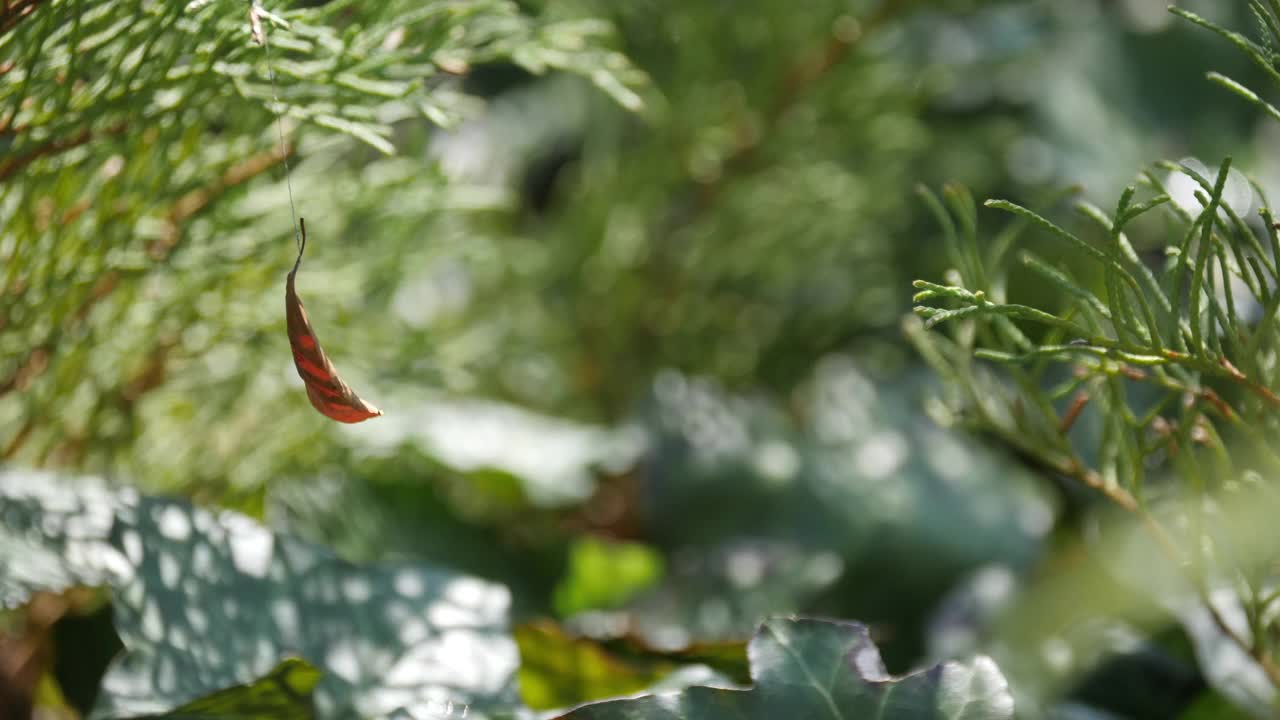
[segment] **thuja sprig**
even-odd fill
[[[963,188],[946,187],[940,197],[927,190],[920,191],[942,230],[949,269],[945,283],[916,281],[915,316],[905,323],[905,331],[926,361],[943,377],[946,396],[937,408],[944,420],[964,422],[996,437],[1042,465],[1091,488],[1136,517],[1185,576],[1222,634],[1254,658],[1273,684],[1280,688],[1280,671],[1269,643],[1276,621],[1262,621],[1277,594],[1261,592],[1275,579],[1250,565],[1219,554],[1203,520],[1211,487],[1280,473],[1280,457],[1271,441],[1280,431],[1280,326],[1280,231],[1262,186],[1249,181],[1259,208],[1253,219],[1223,199],[1232,174],[1229,158],[1210,176],[1187,164],[1159,163],[1123,192],[1111,213],[1078,199],[1073,209],[1092,229],[1087,239],[1048,219],[1045,213],[1002,199],[985,204],[1012,217],[1007,229],[986,245],[978,241],[977,206]],[[1249,0],[1264,41],[1260,44],[1184,10],[1171,8],[1174,14],[1218,34],[1242,50],[1280,88],[1280,0]],[[1092,268],[1083,279],[1029,251],[1013,252],[1015,239],[1030,228],[1053,239]],[[1161,262],[1144,261],[1126,235],[1134,222],[1149,214],[1163,215],[1168,229]],[[1227,580],[1235,588],[1251,624],[1248,636],[1232,629],[1208,598],[1210,585]],[[1180,545],[1157,517],[1152,485],[1186,499],[1190,522],[1177,533],[1188,535]],[[1058,307],[1034,307],[1008,299],[1009,277],[1022,272],[1056,291]],[[1254,91],[1219,73],[1207,77],[1279,121],[1280,110]],[[1180,174],[1193,180],[1198,206],[1173,202],[1161,175]],[[1072,431],[1087,413],[1098,433]]]
[[[1258,216],[1268,222],[1260,237],[1223,198],[1232,163],[1226,159],[1211,181],[1185,166],[1163,166],[1192,177],[1201,188],[1199,213],[1175,205],[1154,173],[1144,175],[1151,197],[1138,201],[1139,187],[1126,188],[1112,214],[1081,200],[1073,208],[1100,233],[1093,243],[1026,207],[1002,199],[985,205],[1010,214],[1019,227],[1037,229],[1091,260],[1097,271],[1090,284],[1028,251],[1001,254],[994,264],[977,244],[976,220],[941,222],[947,254],[958,269],[948,272],[948,284],[916,280],[916,320],[905,328],[923,356],[962,396],[951,408],[961,418],[998,437],[1050,469],[1094,489],[1120,507],[1136,516],[1206,598],[1208,582],[1198,551],[1185,551],[1148,508],[1149,475],[1182,477],[1189,498],[1204,496],[1210,478],[1235,476],[1239,470],[1224,435],[1248,444],[1271,470],[1280,470],[1280,459],[1266,439],[1280,420],[1280,399],[1272,389],[1279,343],[1274,316],[1280,301],[1280,247],[1265,199]],[[1158,209],[1178,228],[1167,243],[1165,267],[1153,269],[1143,262],[1124,231],[1132,221]],[[1028,272],[1057,290],[1061,308],[1039,308],[1006,299],[1009,275]],[[1210,606],[1220,630],[1257,660],[1279,687],[1280,669],[1253,639],[1235,634]],[[976,207],[964,192],[947,187],[941,200],[924,190],[934,210],[976,218]],[[1094,448],[1080,448],[1071,431],[1086,407],[1093,407],[1101,438]],[[1245,317],[1243,292],[1264,311],[1254,324]],[[1150,387],[1155,399],[1136,402],[1130,388],[1138,383]],[[1051,367],[1070,366],[1069,380],[1052,382]],[[1242,388],[1246,391],[1228,399],[1214,384]],[[1000,368],[1013,384],[1000,382]]]
[[[1150,197],[1138,201],[1139,187],[1127,188],[1110,214],[1082,200],[1073,204],[1077,213],[1100,232],[1093,243],[1028,208],[1002,199],[985,205],[1010,214],[1020,231],[1035,228],[1092,261],[1096,274],[1091,285],[1029,252],[983,252],[977,241],[976,220],[942,222],[948,256],[958,269],[948,273],[948,284],[916,281],[916,316],[924,320],[907,324],[907,332],[927,361],[963,395],[954,412],[1054,471],[1093,489],[1121,508],[1135,514],[1191,584],[1207,597],[1209,561],[1179,544],[1148,507],[1149,475],[1181,477],[1188,498],[1204,497],[1213,479],[1235,477],[1242,469],[1227,450],[1225,436],[1246,444],[1269,470],[1280,471],[1280,457],[1270,446],[1268,435],[1280,427],[1280,399],[1272,389],[1280,344],[1273,318],[1280,298],[1280,245],[1262,192],[1262,239],[1223,199],[1232,164],[1226,159],[1211,181],[1186,166],[1162,166],[1190,177],[1199,185],[1199,213],[1175,205],[1154,171],[1143,175]],[[1153,269],[1142,261],[1125,232],[1131,223],[1153,210],[1164,213],[1175,229],[1166,245],[1164,268]],[[1058,289],[1063,308],[1045,309],[1008,301],[1006,290],[1010,273],[1029,272]],[[934,210],[976,219],[976,206],[966,192],[947,187],[941,200],[925,191]],[[1253,639],[1234,634],[1210,606],[1220,630],[1255,658],[1279,687],[1280,669]],[[1071,430],[1088,406],[1102,430],[1094,448],[1080,448]],[[1264,310],[1260,323],[1246,320],[1244,291]],[[1131,386],[1148,385],[1155,399],[1136,402]],[[1070,366],[1070,379],[1052,383],[1051,367]],[[1002,368],[1012,385],[1001,384],[993,368]],[[1246,390],[1237,397],[1223,397],[1231,385]]]
[[[1106,290],[1104,298],[1027,251],[1019,255],[1023,267],[1057,287],[1070,302],[1068,312],[1060,315],[1020,304],[994,301],[982,290],[917,281],[916,303],[943,302],[950,307],[918,304],[914,312],[925,319],[925,329],[963,318],[997,317],[1051,327],[1066,334],[1063,346],[1043,345],[1014,352],[999,348],[982,349],[982,357],[1010,362],[1077,353],[1113,358],[1138,365],[1165,366],[1237,382],[1269,405],[1280,406],[1280,400],[1267,384],[1248,377],[1237,365],[1261,367],[1255,356],[1273,330],[1268,322],[1246,331],[1231,279],[1240,279],[1268,318],[1280,304],[1280,293],[1270,291],[1280,283],[1275,255],[1268,258],[1258,237],[1221,199],[1230,169],[1230,159],[1224,161],[1212,185],[1188,167],[1178,169],[1206,185],[1211,195],[1199,194],[1205,208],[1190,220],[1190,226],[1177,243],[1169,245],[1168,254],[1172,259],[1162,281],[1140,259],[1122,230],[1130,221],[1155,208],[1169,206],[1166,193],[1137,204],[1132,202],[1136,188],[1126,188],[1113,217],[1084,201],[1076,203],[1076,210],[1102,228],[1108,236],[1100,245],[1091,244],[1030,209],[1006,200],[990,200],[985,206],[1007,211],[1036,225],[1098,263]],[[1171,299],[1186,295],[1185,307],[1180,307]],[[993,272],[985,268],[978,278]],[[1193,379],[1182,372],[1184,382]]]

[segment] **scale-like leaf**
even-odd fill
[[[674,693],[586,705],[562,717],[566,720],[711,720],[730,717],[745,720],[809,719],[820,720],[861,720],[868,717],[889,720],[999,720],[1013,718],[1013,701],[1006,680],[990,658],[980,657],[967,664],[950,662],[895,679],[888,675],[865,625],[805,619],[772,619],[762,625],[749,647],[754,685],[749,690],[697,687]]]

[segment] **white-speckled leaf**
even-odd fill
[[[115,626],[127,651],[109,667],[93,717],[110,717],[162,713],[218,690],[256,681],[288,656],[302,657],[323,673],[314,695],[319,717],[383,717],[401,710],[425,718],[466,709],[468,719],[510,715],[519,705],[513,679],[518,662],[517,648],[507,629],[508,591],[502,586],[421,565],[354,565],[319,547],[271,531],[234,512],[213,513],[182,502],[117,491],[92,478],[71,482],[47,473],[0,471],[0,599],[11,605],[33,590],[80,584],[106,584],[112,587]]]
[[[900,678],[889,677],[864,625],[807,619],[775,619],[764,622],[748,648],[754,685],[748,690],[695,687],[680,692],[586,705],[564,716],[565,720],[716,720],[723,717],[744,720],[810,719],[819,720],[1010,720],[1013,716],[1013,700],[1005,679],[991,659],[982,656],[968,663],[947,662]]]

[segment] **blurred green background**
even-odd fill
[[[1017,601],[1016,587],[1053,572],[1089,498],[1043,475],[991,440],[938,424],[926,412],[938,385],[901,336],[914,278],[943,276],[940,231],[915,190],[957,181],[976,195],[1034,203],[1071,184],[1105,208],[1141,168],[1160,158],[1234,159],[1259,180],[1280,180],[1275,127],[1203,77],[1211,69],[1258,86],[1263,74],[1223,41],[1166,13],[1164,0],[686,2],[682,0],[473,2],[404,23],[413,3],[299,2],[289,30],[268,21],[291,155],[293,197],[311,235],[297,285],[319,336],[346,380],[386,415],[355,427],[338,426],[312,411],[290,361],[283,320],[283,282],[295,253],[264,53],[250,42],[244,2],[208,3],[49,2],[0,14],[0,452],[4,468],[106,477],[109,485],[236,511],[358,563],[419,562],[502,584],[510,590],[524,702],[542,709],[639,690],[708,652],[712,666],[741,679],[740,643],[765,616],[798,612],[867,622],[892,672],[982,649],[985,607]],[[1215,702],[1177,626],[1159,626],[1117,654],[1104,681],[1080,680],[1042,703],[1059,717],[1171,717]],[[90,697],[102,661],[74,652],[85,667],[50,666],[36,676],[62,683],[61,713]],[[102,629],[101,609],[68,610],[50,644],[60,658]],[[1180,4],[1245,32],[1254,26],[1246,3],[1207,0]],[[1015,279],[1015,292],[1050,303],[1048,290]],[[24,639],[19,611],[8,619],[14,648]]]

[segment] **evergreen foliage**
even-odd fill
[[[1120,509],[1137,516],[1168,567],[1183,571],[1220,632],[1253,659],[1273,685],[1280,684],[1276,652],[1275,577],[1268,544],[1250,533],[1270,534],[1249,504],[1275,511],[1275,492],[1268,481],[1280,468],[1274,437],[1280,429],[1277,311],[1280,307],[1280,229],[1264,188],[1232,170],[1230,157],[1212,174],[1191,163],[1160,163],[1141,174],[1139,183],[1126,188],[1110,213],[1082,199],[1072,205],[1089,230],[1088,240],[1030,208],[1005,200],[989,200],[984,206],[1012,216],[1003,231],[987,244],[979,242],[978,211],[970,194],[961,187],[947,186],[941,199],[925,188],[921,193],[943,227],[951,270],[944,285],[917,279],[915,316],[904,327],[925,359],[948,380],[946,418],[990,432],[1049,470],[1095,490]],[[1171,12],[1231,40],[1280,87],[1274,48],[1280,41],[1280,3],[1249,2],[1263,32],[1261,45],[1181,8]],[[1016,245],[1025,233],[1043,233],[1092,266],[1085,279]],[[1057,305],[1043,309],[1010,301],[1011,277],[1025,273],[1055,290]],[[1216,72],[1207,77],[1280,119],[1280,113],[1253,91]],[[1247,627],[1232,626],[1223,615],[1221,591],[1248,617]],[[1192,180],[1194,198],[1173,198],[1169,188],[1181,175]],[[1129,237],[1134,232],[1166,238],[1139,251]],[[947,334],[925,332],[939,326],[951,328]]]
[[[8,460],[106,470],[135,470],[154,478],[206,468],[185,482],[255,487],[280,468],[262,459],[285,456],[312,434],[280,419],[295,408],[274,369],[281,350],[278,328],[279,282],[290,261],[284,187],[262,181],[283,178],[275,110],[288,118],[286,138],[302,178],[296,188],[302,214],[312,213],[313,252],[345,270],[351,287],[368,284],[384,269],[355,261],[372,246],[336,232],[328,207],[358,207],[363,198],[417,198],[424,211],[459,205],[495,206],[494,198],[450,198],[440,175],[421,173],[403,159],[373,157],[362,145],[386,155],[424,135],[422,121],[451,125],[479,101],[463,77],[473,67],[504,61],[534,73],[577,71],[634,109],[642,76],[611,48],[608,25],[584,19],[538,20],[506,0],[466,2],[334,2],[262,15],[274,58],[251,38],[250,3],[238,1],[30,3],[6,12],[0,54],[7,59],[0,88],[0,172],[4,310],[0,332],[0,456]],[[364,336],[336,338],[342,350],[394,345],[393,329],[383,323]],[[419,236],[406,226],[390,244],[401,249],[417,245]],[[385,310],[389,285],[370,289]],[[280,106],[273,106],[270,68],[276,73]],[[262,442],[245,454],[241,444],[250,437]]]
[[[1185,4],[1169,32],[1144,34],[1143,1],[857,0],[722,3],[681,0],[8,0],[0,5],[0,715],[235,718],[286,717],[716,717],[725,706],[756,715],[1031,718],[1095,712],[1124,717],[1270,717],[1280,705],[1280,582],[1274,557],[1280,464],[1280,228],[1245,138],[1267,147],[1253,119],[1280,120],[1262,82],[1280,88],[1280,0]],[[387,414],[342,428],[313,412],[291,365],[282,307],[295,204],[311,235],[298,291],[343,376]],[[1111,203],[1096,200],[1116,166],[1182,135],[1242,161],[1153,163]],[[1214,58],[1205,88],[1183,86],[1176,72]],[[1128,67],[1161,68],[1170,80],[1152,83]],[[801,611],[858,622],[779,619]]]

